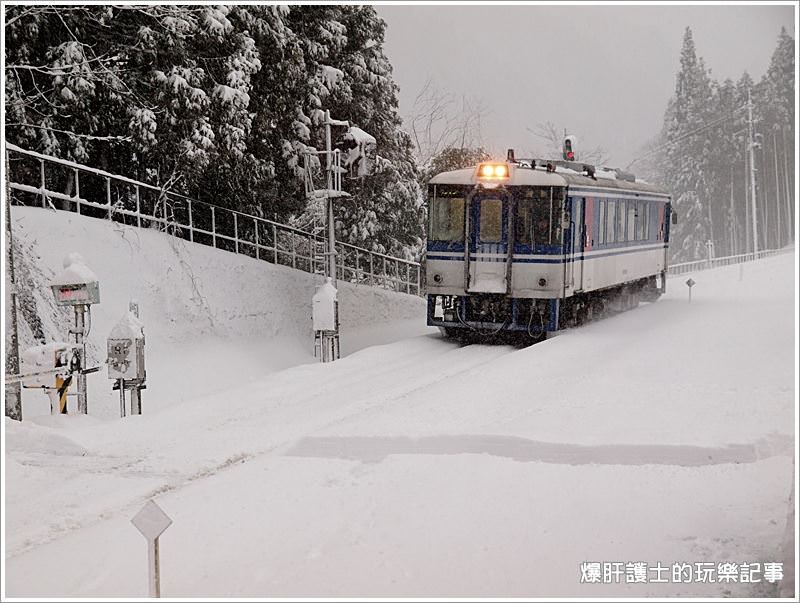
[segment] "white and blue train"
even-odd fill
[[[440,327],[449,336],[472,333],[488,335],[514,331],[538,339],[560,329],[582,323],[605,312],[627,310],[642,301],[654,301],[665,291],[670,225],[675,219],[669,194],[626,173],[568,161],[514,160],[511,150],[507,161],[482,163],[476,167],[440,173],[429,181],[429,218],[425,270],[429,325]]]

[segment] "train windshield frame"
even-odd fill
[[[514,240],[516,244],[533,247],[562,245],[562,232],[561,226],[565,194],[565,186],[528,186],[517,188],[515,198]]]
[[[452,242],[463,243],[465,238],[465,204],[468,192],[468,187],[453,185],[431,185],[429,193],[428,224],[428,239],[432,241]]]

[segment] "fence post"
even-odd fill
[[[406,263],[406,293],[410,295],[410,282],[411,281],[410,274],[410,264]]]
[[[382,255],[382,267],[383,283],[383,287],[387,289],[388,289],[387,284],[387,278],[386,261],[386,257]]]
[[[259,236],[258,232],[259,228],[258,219],[254,217],[254,232],[255,238],[254,236],[256,251],[256,259],[260,259]]]
[[[417,264],[415,268],[416,276],[416,291],[417,295],[421,295],[421,264]]]
[[[140,195],[140,187],[137,185],[135,189],[136,193],[136,213],[137,227],[141,229],[141,218]]]
[[[212,226],[212,237],[213,247],[216,248],[216,227],[215,212],[215,208],[212,204],[211,208]]]
[[[79,175],[79,171],[76,167],[74,170],[75,186],[75,192],[74,196],[76,200],[76,210],[78,215],[82,214],[81,213],[80,192]]]
[[[395,282],[393,288],[393,290],[397,291],[401,291],[402,279],[400,272],[400,260],[395,259],[394,263],[395,277]]]
[[[193,231],[193,223],[192,204],[192,200],[188,198],[188,222],[189,230],[190,242],[194,242]]]
[[[111,194],[110,177],[106,177],[106,191],[108,211],[108,219],[111,220],[112,218]]]
[[[278,252],[277,231],[276,224],[272,223],[273,247],[273,263],[277,265],[278,263]]]
[[[235,247],[235,251],[238,255],[239,251],[238,227],[238,214],[235,212],[233,212],[234,222],[234,231]]]
[[[374,286],[374,254],[370,251],[369,259],[370,263],[370,275],[369,282],[370,286]]]
[[[43,159],[40,159],[40,190],[42,206],[44,208],[46,208],[46,197],[45,192],[46,188],[45,167]]]
[[[295,236],[293,232],[291,234],[291,245],[292,265],[292,269],[296,268],[296,245]]]

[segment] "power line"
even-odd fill
[[[706,124],[688,132],[674,139],[668,141],[639,156],[629,163],[624,169],[628,169],[635,163],[642,159],[652,155],[657,152],[707,129],[719,124],[736,116],[738,112],[742,111],[747,108],[747,104],[735,109],[729,114],[714,120]]]

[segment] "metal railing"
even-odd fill
[[[66,160],[30,151],[7,143],[9,187],[16,193],[14,201],[26,205],[38,205],[55,209],[54,200],[62,209],[97,218],[102,218],[138,227],[154,227],[176,237],[315,274],[325,274],[327,267],[324,254],[325,240],[322,236],[260,217],[196,200],[153,185]],[[379,253],[338,241],[336,245],[337,280],[370,285],[408,294],[421,295],[419,263]]]
[[[760,259],[791,251],[791,249],[780,249],[776,250],[764,250],[753,253],[748,253],[707,259],[681,263],[670,265],[668,268],[668,275],[679,275],[698,271],[713,268],[742,263]]]

